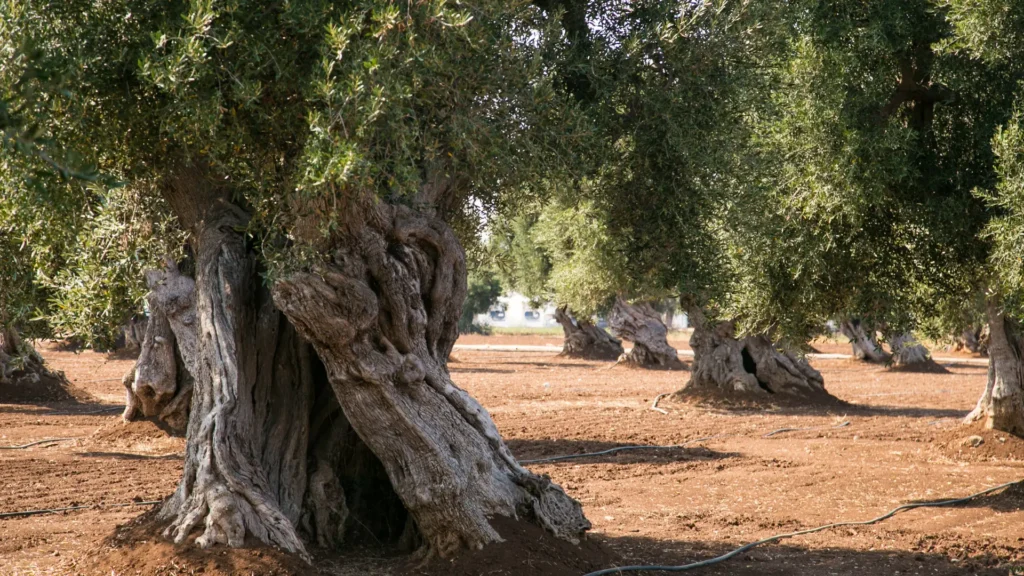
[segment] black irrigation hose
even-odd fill
[[[107,508],[124,507],[139,506],[160,504],[163,501],[143,501],[141,502],[135,502],[105,505],[99,504],[85,505],[51,509],[30,510],[17,512],[0,513],[0,518],[26,517],[36,515],[50,514],[96,508]]]
[[[79,438],[49,438],[28,443],[23,445],[11,446],[0,446],[0,450],[16,450],[25,449],[36,445],[76,440]]]
[[[1024,479],[992,487],[963,498],[906,504],[898,507],[874,519],[863,521],[838,522],[810,529],[777,535],[750,543],[717,557],[685,565],[675,566],[629,566],[605,569],[589,573],[583,576],[603,576],[619,574],[627,572],[681,572],[709,566],[723,562],[761,545],[788,538],[815,533],[833,528],[852,526],[863,526],[875,524],[891,518],[901,511],[929,507],[944,507],[964,503],[985,495],[1017,485],[1024,485]]]

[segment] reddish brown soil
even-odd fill
[[[682,388],[687,372],[643,372],[603,363],[561,359],[552,353],[462,351],[451,368],[455,380],[489,408],[514,453],[523,460],[637,444],[669,445],[709,436],[717,437],[683,449],[631,451],[591,458],[529,465],[532,470],[549,475],[581,502],[594,527],[590,537],[620,559],[589,548],[571,556],[562,546],[511,536],[508,548],[489,548],[453,565],[438,560],[418,570],[405,560],[362,549],[341,557],[318,557],[314,573],[353,576],[446,576],[544,574],[552,557],[564,561],[547,574],[582,574],[587,562],[680,564],[706,558],[769,535],[836,521],[869,519],[905,502],[962,496],[1024,476],[1023,441],[959,425],[984,388],[985,366],[954,363],[947,374],[900,373],[849,361],[815,361],[831,393],[850,404],[845,406],[726,408],[662,400],[667,415],[648,409],[656,395]],[[74,354],[46,350],[43,354],[100,402],[0,406],[0,445],[20,444],[44,438],[77,437],[75,441],[0,452],[0,512],[98,503],[111,504],[160,499],[172,491],[180,474],[182,439],[161,437],[143,424],[120,428],[119,415],[80,413],[121,403],[120,378],[131,362],[91,353]],[[1024,562],[1024,490],[1012,490],[957,507],[909,511],[878,525],[829,531],[769,545],[694,574],[761,576],[962,575],[1006,576]],[[140,508],[102,507],[62,514],[0,519],[0,574],[192,574],[286,574],[306,571],[270,550],[179,550],[152,535],[112,549],[116,527],[140,515]],[[976,449],[960,447],[959,440],[977,433],[986,441]],[[781,428],[813,428],[764,437],[766,433]],[[116,381],[85,383],[110,376]]]

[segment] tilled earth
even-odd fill
[[[655,396],[682,388],[689,373],[640,371],[605,363],[565,360],[547,352],[458,351],[451,369],[454,378],[489,409],[516,456],[526,460],[640,444],[674,445],[709,437],[681,449],[630,451],[584,459],[527,465],[551,477],[581,502],[594,527],[591,535],[627,564],[681,564],[720,554],[753,540],[837,521],[871,519],[903,503],[967,495],[998,484],[1024,478],[1024,441],[960,426],[960,420],[973,406],[985,385],[985,366],[962,363],[946,364],[947,374],[896,372],[847,360],[816,361],[831,392],[852,405],[840,408],[733,409],[660,401],[667,414],[649,409]],[[124,405],[120,378],[132,362],[94,353],[75,354],[44,347],[44,357],[96,401],[0,405],[0,446],[15,446],[51,437],[73,440],[0,451],[0,574],[89,574],[102,543],[119,526],[151,507],[112,505],[160,500],[172,491],[180,474],[183,439],[169,437],[148,423],[121,424],[117,407]],[[908,511],[878,525],[832,530],[764,546],[726,562],[694,573],[722,575],[853,575],[1024,574],[1024,490],[1014,489],[960,506]],[[347,567],[324,562],[324,574],[415,574],[403,562],[354,556]],[[3,517],[4,512],[83,506],[89,509],[23,517]],[[508,574],[497,566],[485,574]],[[795,429],[765,436],[784,427]]]

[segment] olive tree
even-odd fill
[[[555,536],[576,541],[589,526],[578,504],[554,483],[523,468],[512,456],[486,410],[452,382],[445,363],[456,338],[466,287],[466,264],[460,238],[476,233],[478,209],[514,203],[562,141],[572,108],[544,76],[543,52],[559,43],[541,9],[519,2],[297,2],[71,2],[7,3],[31,12],[32,34],[51,57],[64,61],[75,74],[51,130],[68,145],[95,151],[100,169],[159,197],[187,238],[194,275],[174,265],[152,273],[150,307],[160,310],[193,384],[183,479],[159,511],[167,536],[180,543],[198,529],[197,545],[240,545],[249,537],[306,556],[308,542],[337,546],[349,530],[368,530],[377,540],[416,545],[444,557],[500,539],[489,519],[503,515],[537,523]]]

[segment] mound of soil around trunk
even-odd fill
[[[986,429],[980,423],[961,425],[945,431],[936,437],[936,444],[939,450],[945,455],[956,460],[973,462],[999,460],[1024,461],[1024,439],[1004,432]]]
[[[102,428],[92,435],[93,440],[105,443],[124,444],[130,444],[164,439],[170,436],[182,437],[184,433],[176,432],[162,423],[149,420],[140,420],[129,422],[119,421]]]
[[[25,403],[77,401],[84,402],[94,400],[90,395],[74,387],[64,378],[63,373],[58,372],[54,374],[40,373],[38,380],[30,378],[22,378],[15,383],[0,385],[0,403],[14,404]]]
[[[77,566],[87,574],[112,574],[169,576],[173,574],[203,574],[207,576],[231,576],[239,574],[258,574],[262,576],[314,576],[322,573],[317,567],[329,566],[342,568],[340,574],[367,574],[358,566],[365,561],[356,549],[341,555],[313,549],[314,565],[310,566],[296,556],[274,548],[259,546],[238,548],[216,547],[201,550],[192,542],[178,547],[161,536],[163,526],[155,520],[155,509],[122,526],[91,555],[93,562]],[[578,545],[556,538],[533,524],[498,516],[491,522],[505,541],[486,546],[481,550],[465,550],[452,560],[436,558],[423,565],[404,557],[395,557],[387,574],[398,576],[575,576],[621,563],[617,557],[593,541],[585,541]],[[380,551],[375,551],[377,568],[381,566]]]
[[[692,405],[728,409],[735,409],[776,407],[797,408],[818,407],[847,410],[851,408],[850,404],[824,391],[798,396],[779,394],[754,395],[739,391],[735,392],[719,388],[701,388],[694,390],[685,388],[664,399],[658,406],[666,407],[667,401],[674,401]]]

